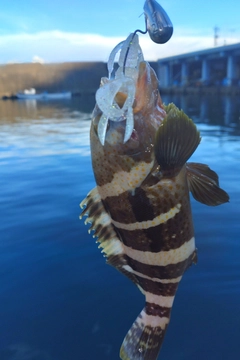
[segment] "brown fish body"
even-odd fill
[[[146,297],[145,307],[135,321],[126,336],[121,347],[120,356],[122,360],[155,360],[158,355],[169,320],[172,306],[178,285],[184,272],[196,259],[195,242],[189,194],[189,189],[196,199],[209,205],[217,205],[228,201],[228,196],[218,185],[218,176],[205,164],[185,164],[200,142],[200,135],[192,121],[173,105],[163,107],[158,90],[158,82],[155,74],[146,62],[140,64],[139,76],[137,80],[135,102],[133,106],[134,120],[134,129],[129,140],[123,144],[124,122],[110,122],[107,131],[105,145],[101,144],[98,138],[97,127],[101,113],[98,107],[95,108],[90,134],[91,142],[92,163],[97,186],[80,205],[85,207],[82,215],[87,214],[90,223],[106,256],[108,262],[132,280]],[[119,93],[116,98],[120,105],[124,94]]]

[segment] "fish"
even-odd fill
[[[131,280],[145,297],[145,306],[130,328],[123,341],[120,351],[120,359],[125,360],[157,360],[170,319],[171,310],[179,283],[185,271],[193,264],[197,264],[197,255],[190,199],[190,192],[197,201],[210,206],[216,206],[229,201],[229,196],[219,185],[218,175],[207,165],[188,161],[199,145],[201,138],[196,126],[192,120],[172,103],[164,105],[160,96],[158,78],[149,63],[145,61],[139,44],[138,36],[134,33],[113,50],[109,57],[108,68],[110,77],[101,79],[101,83],[96,95],[96,105],[92,115],[90,139],[92,166],[97,186],[91,191],[81,203],[82,212],[80,217],[87,216],[85,223],[90,225],[89,232],[93,232],[108,263]],[[120,51],[117,71],[113,69],[115,55]]]

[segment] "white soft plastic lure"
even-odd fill
[[[102,78],[101,85],[96,94],[96,102],[102,113],[98,126],[98,136],[102,145],[104,145],[108,121],[126,121],[124,140],[124,143],[128,141],[131,136],[134,126],[133,109],[132,107],[134,102],[136,89],[136,83],[138,76],[139,64],[144,60],[143,57],[141,48],[139,44],[138,35],[135,33],[131,33],[125,41],[119,43],[112,51],[109,57],[108,64],[108,78]],[[115,100],[115,97],[118,92],[122,92],[126,95],[126,99],[122,107],[119,106]],[[113,74],[114,63],[116,56],[119,51],[120,52],[117,71]]]

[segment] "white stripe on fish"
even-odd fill
[[[127,191],[133,191],[140,185],[150,172],[153,166],[153,161],[149,163],[144,162],[140,162],[135,166],[133,166],[129,172],[125,171],[119,171],[114,174],[112,181],[108,183],[101,186],[98,186],[98,190],[102,200],[106,199],[108,197],[114,196],[118,196]]]
[[[163,330],[167,326],[169,322],[169,318],[167,317],[154,316],[146,314],[145,310],[143,309],[140,314],[136,321],[141,327],[142,323],[144,326],[157,327],[161,327]]]
[[[131,259],[135,260],[144,264],[155,266],[162,266],[173,265],[188,259],[191,254],[195,251],[195,238],[193,237],[187,242],[186,242],[178,248],[167,251],[161,251],[156,253],[147,251],[142,251],[133,249],[123,244],[125,254],[127,254]]]
[[[124,269],[129,272],[135,275],[143,278],[146,279],[157,282],[164,284],[175,283],[181,282],[180,281],[182,277],[183,276],[176,277],[178,278],[168,279],[161,279],[153,277],[153,278],[149,276],[145,275],[142,273],[138,272],[134,270],[128,265],[124,265],[123,268]]]
[[[180,202],[179,204],[172,208],[167,212],[156,216],[153,220],[149,220],[127,224],[118,222],[112,219],[112,224],[117,227],[117,228],[131,231],[138,230],[142,230],[157,226],[166,222],[170,219],[174,217],[177,213],[179,213],[181,206]]]

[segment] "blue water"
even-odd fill
[[[144,298],[129,280],[107,265],[92,237],[87,232],[87,228],[79,218],[79,203],[94,186],[94,180],[91,168],[89,142],[90,113],[94,105],[94,97],[53,102],[0,102],[0,109],[0,345],[0,360],[118,360],[119,347],[128,329],[144,305]],[[173,101],[192,117],[201,131],[202,142],[191,160],[209,164],[219,174],[221,186],[230,194],[231,202],[213,209],[193,201],[192,205],[198,252],[198,265],[190,268],[184,276],[176,297],[171,320],[160,356],[161,360],[240,360],[239,338],[240,334],[240,117],[240,100],[236,97],[162,96],[166,103]]]

